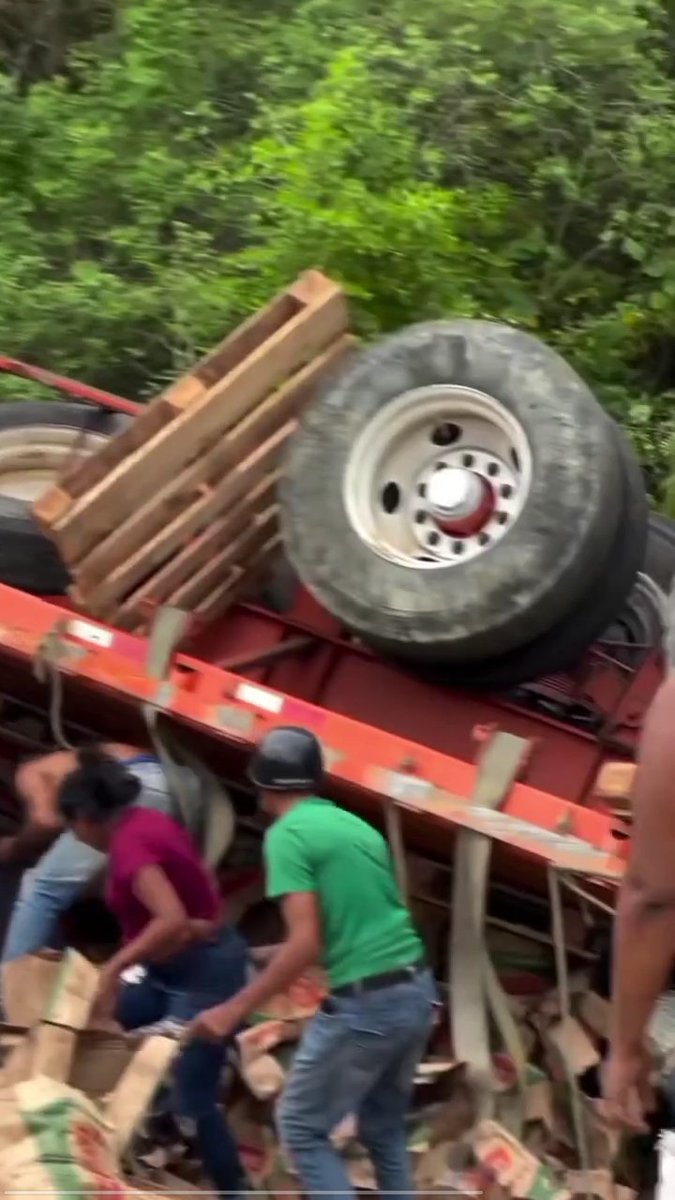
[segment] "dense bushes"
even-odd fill
[[[173,0],[38,5],[51,18],[37,45],[32,3],[5,4],[0,42],[6,69],[0,80],[0,324],[2,349],[121,392],[144,396],[300,269],[317,264],[345,282],[364,335],[442,313],[480,314],[515,321],[554,341],[578,366],[632,433],[660,494],[669,462],[675,391],[675,86],[669,10],[648,0],[428,0],[423,6],[413,0]]]

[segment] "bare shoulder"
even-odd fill
[[[101,751],[113,758],[123,760],[132,758],[148,752],[136,746],[130,744],[114,742],[101,743]]]

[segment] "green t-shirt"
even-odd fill
[[[339,987],[365,977],[382,973],[413,963],[422,957],[423,949],[398,889],[388,848],[380,834],[365,822],[329,801],[310,796],[296,805],[274,823],[266,835],[264,845],[268,898],[275,899],[291,893],[314,892],[318,898],[321,918],[324,962],[332,987]]]

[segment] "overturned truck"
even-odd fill
[[[169,759],[196,759],[231,790],[232,818],[205,821],[210,858],[225,861],[237,826],[257,829],[242,770],[254,741],[274,724],[303,724],[316,732],[325,750],[328,793],[386,828],[404,888],[441,972],[449,971],[449,1015],[455,1057],[471,1064],[477,1079],[489,1077],[495,1037],[522,1058],[500,971],[487,973],[475,945],[489,945],[494,930],[544,946],[568,1001],[567,966],[589,965],[594,953],[591,937],[608,919],[630,836],[630,766],[644,713],[661,678],[664,595],[675,566],[675,528],[649,511],[640,467],[624,435],[567,363],[531,335],[493,322],[457,319],[414,325],[365,350],[351,337],[344,293],[324,275],[310,270],[146,407],[8,359],[1,366],[65,392],[68,401],[0,407],[0,748],[9,773],[18,756],[91,734],[129,741],[151,736]],[[16,819],[7,789],[4,819]]]

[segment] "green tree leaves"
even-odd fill
[[[0,51],[5,70],[0,75],[0,325],[3,349],[120,392],[145,396],[300,270],[317,264],[344,282],[365,337],[419,319],[463,312],[517,322],[559,345],[627,428],[650,470],[651,487],[661,496],[669,470],[675,387],[675,87],[669,12],[651,0],[428,0],[423,6],[410,0],[226,0],[101,0],[91,5],[51,6],[48,52],[35,53],[35,27],[18,8]],[[2,381],[3,394],[17,394],[13,381]]]

